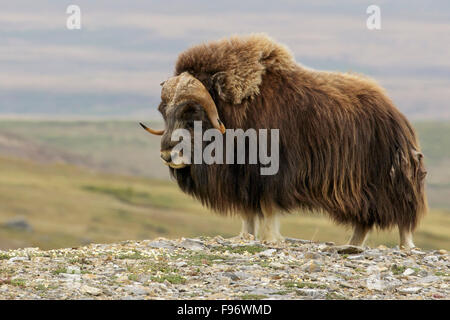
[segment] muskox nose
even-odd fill
[[[163,151],[161,151],[160,154],[161,159],[165,162],[170,162],[171,160],[171,152],[167,150]]]

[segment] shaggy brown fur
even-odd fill
[[[209,207],[221,213],[238,212],[245,215],[261,215],[261,204],[268,204],[287,212],[299,209],[322,210],[328,213],[336,222],[369,227],[387,228],[395,225],[414,230],[420,217],[425,213],[427,208],[424,187],[425,170],[415,133],[410,124],[376,83],[366,77],[354,74],[315,71],[296,64],[289,50],[264,35],[253,35],[244,37],[234,37],[193,47],[180,54],[176,66],[175,75],[187,71],[201,81],[209,91],[215,102],[220,116],[226,128],[243,129],[280,128],[280,168],[278,174],[271,176],[260,176],[260,165],[194,165],[181,169],[170,169],[182,190],[196,197]],[[208,129],[206,116],[203,129]]]

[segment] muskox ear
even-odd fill
[[[231,102],[232,99],[226,95],[226,72],[216,72],[211,78],[212,86],[216,93],[219,98],[224,101]]]

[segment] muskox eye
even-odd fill
[[[183,108],[181,115],[182,119],[187,120],[194,118],[197,112],[197,109],[193,106],[185,106],[187,107]]]
[[[187,129],[194,128],[194,120],[190,121],[188,121],[186,122],[186,126],[185,126]]]

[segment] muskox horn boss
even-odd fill
[[[219,117],[216,105],[208,91],[200,81],[187,72],[184,72],[178,76],[173,77],[167,80],[162,83],[162,90],[167,98],[169,105],[175,105],[185,101],[195,101],[203,107],[211,123],[215,129],[219,130],[222,134],[225,133],[225,127]],[[141,123],[142,127],[149,132],[156,135],[162,135],[165,130],[154,130],[147,127]]]

